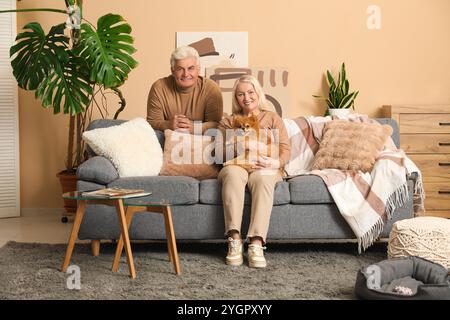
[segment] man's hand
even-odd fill
[[[193,122],[188,118],[184,115],[175,115],[175,116],[171,121],[170,125],[172,130],[176,130],[184,132],[192,132],[193,130]]]

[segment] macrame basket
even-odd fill
[[[418,217],[410,219],[406,219],[395,222],[391,231],[388,246],[388,259],[412,256],[417,256],[440,264],[449,270],[450,266],[450,219],[434,217]]]

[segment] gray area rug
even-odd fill
[[[270,243],[266,252],[268,267],[264,269],[250,269],[246,262],[241,267],[230,267],[225,265],[226,243],[180,243],[178,246],[182,276],[175,275],[172,263],[168,261],[167,248],[164,243],[136,243],[132,244],[137,276],[133,281],[128,275],[128,268],[123,254],[117,274],[110,271],[116,245],[109,243],[102,244],[100,257],[92,257],[89,244],[76,244],[71,262],[80,268],[81,290],[68,289],[67,284],[68,275],[59,271],[65,255],[66,245],[36,244],[9,242],[0,250],[0,299],[155,299],[176,300],[193,299],[197,300],[210,299],[243,299],[247,300],[262,299],[356,299],[353,292],[357,272],[359,268],[386,259],[386,244],[378,243],[362,254],[358,256],[356,244],[290,244]]]

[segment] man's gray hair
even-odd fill
[[[192,57],[196,59],[196,62],[198,66],[200,66],[200,62],[199,58],[200,58],[198,51],[194,48],[189,46],[182,46],[177,48],[172,52],[170,60],[171,68],[174,68],[177,60],[181,60]]]

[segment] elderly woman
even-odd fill
[[[276,183],[282,180],[282,170],[290,157],[290,148],[288,136],[282,120],[268,105],[263,91],[256,77],[246,75],[237,80],[233,89],[232,115],[224,118],[219,124],[220,133],[216,142],[223,147],[223,155],[230,153],[230,145],[235,152],[235,144],[226,139],[228,130],[233,130],[235,118],[244,116],[251,117],[257,117],[260,130],[266,130],[276,139],[269,144],[277,146],[277,155],[268,156],[267,150],[270,149],[264,142],[244,144],[246,149],[241,152],[249,151],[258,152],[258,158],[252,162],[252,171],[238,165],[227,165],[222,168],[218,177],[222,184],[222,197],[224,209],[225,229],[228,240],[228,252],[225,260],[228,265],[237,266],[243,264],[243,242],[241,238],[241,227],[244,205],[245,188],[247,184],[252,196],[250,224],[247,234],[248,248],[248,261],[250,267],[259,268],[267,267],[263,252],[266,240],[273,203],[273,194]]]

